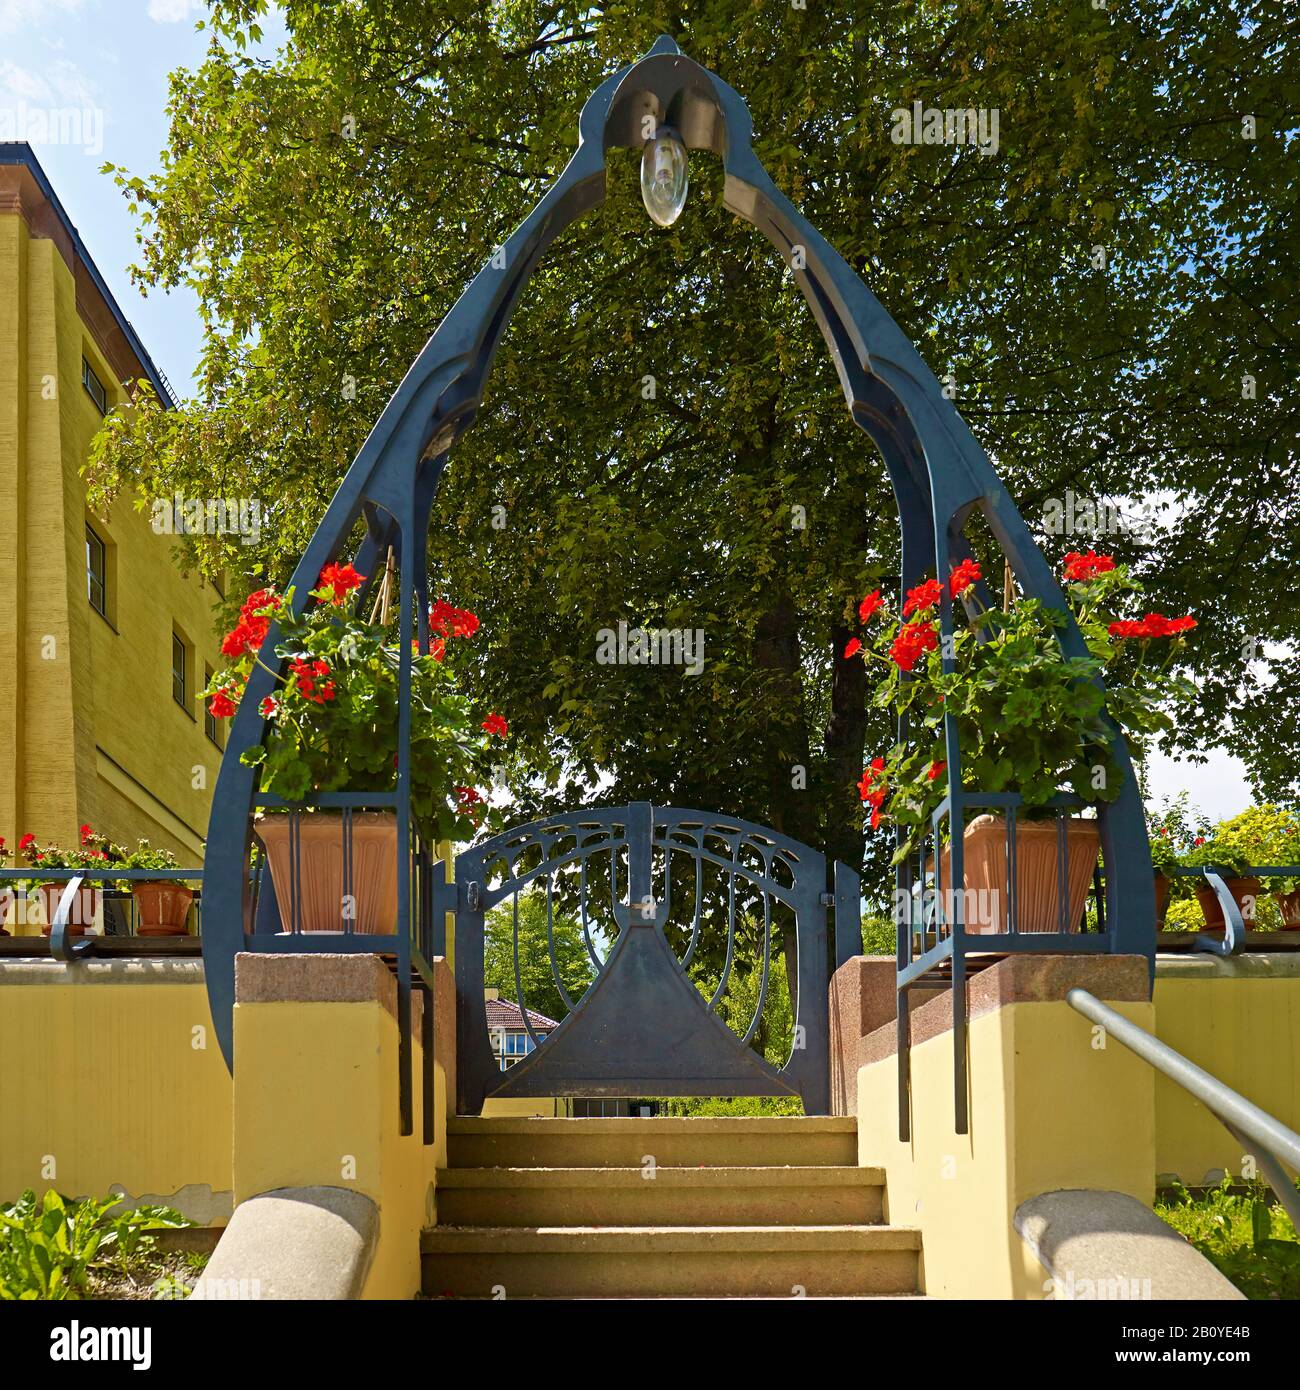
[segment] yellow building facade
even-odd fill
[[[127,399],[126,382],[148,377],[168,404],[171,392],[111,295],[29,146],[0,146],[0,750],[0,833],[12,851],[21,835],[73,846],[83,822],[126,844],[142,837],[175,853],[184,865],[199,865],[223,731],[205,716],[201,693],[210,671],[220,665],[214,609],[220,594],[195,571],[183,573],[174,557],[175,537],[155,532],[150,509],[137,510],[131,497],[121,496],[105,517],[89,513],[81,470],[104,414]]]

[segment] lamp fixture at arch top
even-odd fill
[[[643,148],[640,179],[643,202],[650,217],[659,226],[668,227],[675,223],[684,207],[688,190],[688,157],[687,150],[678,132],[669,126],[660,126],[652,139],[647,140]]]

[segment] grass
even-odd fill
[[[1180,1185],[1155,1203],[1156,1213],[1182,1235],[1250,1299],[1267,1300],[1300,1299],[1300,1237],[1286,1212],[1272,1201],[1272,1193],[1260,1179],[1243,1191],[1226,1176],[1218,1187],[1192,1194]]]

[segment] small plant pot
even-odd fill
[[[182,936],[187,934],[187,918],[194,894],[191,889],[178,883],[166,881],[149,881],[133,883],[132,892],[137,916],[136,933],[143,937]]]
[[[345,900],[343,877],[343,818],[336,812],[304,812],[299,818],[300,863],[297,878],[297,925],[302,932],[343,931],[349,929],[359,934],[391,935],[397,932],[397,817],[392,811],[357,812],[352,815],[351,876],[350,902]],[[255,824],[255,834],[266,848],[283,932],[291,931],[294,923],[294,882],[288,813],[262,816]]]
[[[1281,915],[1281,930],[1300,930],[1300,889],[1291,893],[1277,895],[1275,899]]]
[[[84,935],[101,920],[102,908],[102,892],[98,887],[82,886],[73,903],[66,934],[72,936]],[[32,912],[34,903],[38,903],[42,921],[40,931],[43,936],[51,935],[60,899],[67,886],[65,882],[52,882],[39,886],[27,895],[28,913]]]
[[[965,930],[973,934],[1003,933],[1009,930],[1007,826],[1004,816],[979,815],[967,825],[964,836]],[[1058,830],[1056,821],[1021,821],[1016,826],[1015,930],[1021,933],[1055,933],[1062,930],[1058,896]],[[1100,853],[1100,836],[1097,820],[1073,817],[1066,820],[1065,931],[1078,932]],[[948,849],[941,854],[941,881],[945,894],[952,888]]]
[[[1255,928],[1257,917],[1257,908],[1260,890],[1260,879],[1253,877],[1224,877],[1224,883],[1240,911],[1247,931]],[[1206,929],[1210,931],[1222,931],[1226,929],[1225,919],[1216,892],[1205,882],[1196,887],[1196,896],[1205,919]]]
[[[1157,930],[1162,927],[1167,915],[1171,887],[1169,878],[1163,874],[1157,873],[1155,877],[1155,915]]]

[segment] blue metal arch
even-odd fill
[[[311,588],[324,565],[338,558],[352,527],[364,517],[368,534],[355,563],[367,574],[391,542],[398,546],[401,581],[399,762],[396,803],[402,845],[409,837],[409,705],[411,640],[428,641],[426,539],[433,498],[451,447],[474,420],[498,346],[529,277],[555,236],[605,198],[605,150],[616,145],[640,149],[643,117],[675,125],[689,148],[708,148],[722,158],[725,206],[761,230],[786,261],[830,349],[851,416],[877,445],[889,474],[901,518],[903,588],[912,586],[932,567],[941,577],[968,551],[960,529],[974,508],[981,508],[1025,593],[1069,614],[1054,576],[988,459],[912,343],[852,269],[775,186],[751,148],[752,119],[734,89],[689,59],[665,36],[640,60],[613,74],[591,95],[580,114],[578,147],[555,184],[464,291],[417,358],[358,452],[291,579],[300,594]],[[219,773],[208,831],[204,952],[214,1027],[227,1064],[233,1064],[232,1016],[235,958],[254,929],[247,871],[256,775],[239,757],[263,737],[258,705],[273,684],[270,673],[256,669],[234,721]],[[1141,801],[1123,736],[1115,729],[1111,750],[1125,781],[1118,799],[1100,809],[1110,949],[1153,954],[1154,890]],[[954,720],[945,728],[950,786],[961,788],[961,752]],[[965,1022],[961,950],[953,956],[954,1023]],[[399,857],[399,922],[412,905],[409,864]],[[1060,634],[1067,654],[1084,655],[1083,640],[1071,621]],[[951,603],[945,591],[940,610],[941,631],[952,632]],[[960,834],[954,842],[953,878],[962,880]],[[963,813],[960,791],[952,798],[955,818]],[[279,636],[273,627],[265,646],[270,651]]]

